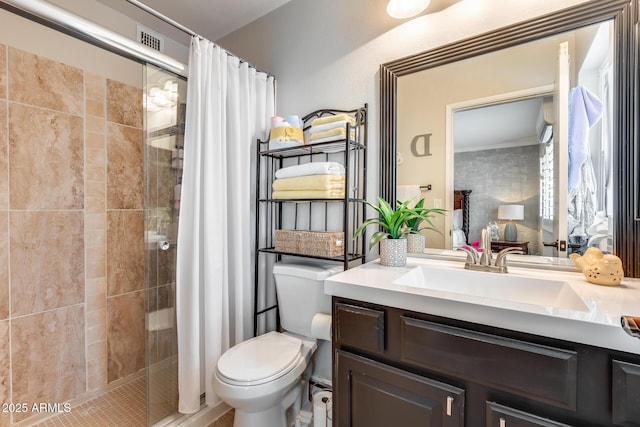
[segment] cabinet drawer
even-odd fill
[[[613,360],[613,388],[612,392],[613,414],[613,422],[618,425],[627,426],[640,426],[640,365]]]
[[[406,372],[390,366],[339,350],[335,353],[338,379],[335,394],[338,398],[334,402],[338,413],[337,425],[341,427],[388,427],[392,426],[423,427],[464,427],[465,391],[454,386]]]
[[[566,409],[575,410],[576,406],[577,372],[577,353],[565,350],[439,324],[407,317],[401,315],[401,361],[477,382],[515,394]]]
[[[340,303],[336,303],[334,309],[334,314],[336,331],[335,335],[338,343],[377,354],[383,354],[385,347],[385,311],[348,304]]]
[[[565,427],[569,427],[568,425],[560,423],[528,413],[510,408],[493,402],[487,402],[486,417],[486,427]]]

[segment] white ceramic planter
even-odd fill
[[[384,239],[380,241],[380,264],[385,266],[400,267],[406,265],[407,253],[407,238],[402,238],[400,239]]]
[[[425,243],[425,235],[421,234],[409,234],[407,237],[407,252],[410,253],[420,253],[420,254],[424,253]]]

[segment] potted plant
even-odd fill
[[[368,226],[373,225],[377,225],[382,229],[375,232],[372,236],[369,242],[369,250],[376,244],[380,242],[380,264],[387,266],[403,266],[406,264],[407,242],[406,236],[410,233],[410,229],[407,225],[407,221],[421,216],[421,213],[410,207],[408,201],[398,203],[394,210],[388,202],[379,197],[377,206],[365,200],[359,200],[363,203],[369,206],[378,213],[378,217],[369,218],[363,221],[362,225],[358,228],[354,234],[354,238],[363,233]]]
[[[407,253],[423,253],[425,246],[425,236],[420,232],[423,230],[431,230],[443,235],[434,225],[432,221],[435,214],[444,215],[445,211],[444,209],[435,208],[429,209],[424,207],[425,198],[421,198],[412,209],[417,215],[406,220],[406,225],[410,230],[407,236]],[[427,226],[421,226],[426,222]]]

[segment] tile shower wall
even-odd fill
[[[514,203],[525,205],[525,220],[516,222],[519,241],[529,241],[529,250],[534,253],[538,245],[539,201],[539,144],[520,147],[516,147],[456,153],[454,159],[454,185],[456,190],[468,189],[473,191],[470,195],[470,227],[469,238],[470,242],[480,238],[480,229],[495,220],[500,226],[502,238],[505,221],[497,220],[497,212],[499,204]]]
[[[79,397],[144,368],[144,278],[142,154],[142,90],[10,46],[0,45],[0,403],[60,403]],[[8,426],[34,414],[28,413],[0,413],[0,426]]]

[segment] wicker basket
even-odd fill
[[[325,257],[334,257],[341,256],[344,252],[344,232],[311,231],[289,230],[276,230],[275,235],[275,249],[276,251],[316,256]]]

